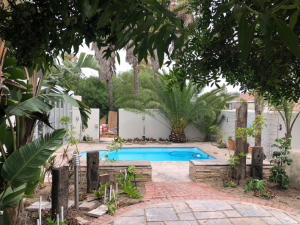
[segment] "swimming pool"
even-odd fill
[[[200,149],[195,147],[142,147],[140,148],[123,148],[119,150],[113,151],[100,151],[100,159],[102,160],[106,159],[110,160],[123,161],[140,161],[163,162],[183,162],[193,160],[211,160],[216,158],[209,155]],[[81,153],[81,156],[85,158],[87,153]]]

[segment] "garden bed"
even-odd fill
[[[101,161],[99,164],[99,175],[107,174],[108,175],[113,177],[114,176],[120,173],[120,171],[127,169],[130,166],[134,166],[138,175],[136,181],[137,185],[140,186],[144,184],[146,182],[148,182],[152,180],[152,170],[151,163],[146,161],[131,161],[133,162],[127,161]],[[86,165],[80,167],[80,189],[86,191],[87,180],[86,175],[86,169],[87,169]]]
[[[236,188],[224,187],[224,182],[220,179],[215,180],[209,179],[211,180],[202,181],[206,184],[210,186],[210,187],[219,191],[227,194],[233,198],[236,198],[242,200],[249,201],[249,199],[255,199],[258,201],[261,201],[268,205],[272,205],[274,207],[278,207],[283,208],[283,206],[287,207],[292,208],[300,212],[300,190],[294,188],[290,188],[286,190],[279,189],[277,186],[272,183],[271,183],[266,180],[266,185],[267,183],[268,188],[272,193],[273,194],[273,198],[269,199],[259,198],[254,196],[253,192],[251,192],[245,193],[245,187],[247,180],[247,179],[240,182],[240,186],[239,184]]]

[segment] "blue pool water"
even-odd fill
[[[210,160],[215,158],[198,148],[192,147],[169,147],[165,148],[155,147],[148,148],[142,147],[144,148],[123,148],[119,150],[113,151],[100,151],[100,159],[102,160],[106,159],[110,160],[125,161],[141,161],[162,162],[181,162],[193,160]],[[81,157],[86,157],[86,153],[81,153]]]

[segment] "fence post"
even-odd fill
[[[99,152],[88,152],[87,155],[87,192],[90,193],[98,189],[99,185],[99,171],[98,173],[99,165]]]
[[[256,147],[252,147],[252,154],[251,171],[251,176],[256,179],[263,179],[263,161],[265,157],[262,147],[254,146]]]
[[[69,184],[69,171],[68,166],[63,166],[65,167],[56,168],[52,169],[52,183],[51,200],[52,198],[51,205],[51,215],[53,219],[55,219],[57,214],[59,214],[62,206],[65,210],[65,213],[67,213],[68,205]]]
[[[237,137],[237,130],[240,128],[247,128],[247,112],[248,108],[247,106],[247,102],[241,102],[240,106],[236,109],[236,126],[235,130],[236,136],[236,148],[235,153],[234,155],[239,158],[239,164],[235,166],[234,170],[233,171],[233,177],[237,180],[245,179],[246,175],[246,156],[242,157],[243,153],[244,154],[246,155],[248,151],[248,147],[247,138],[245,138]]]

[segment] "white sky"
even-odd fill
[[[120,64],[119,64],[116,59],[116,70],[117,74],[128,71],[132,69],[132,66],[128,63],[126,61],[126,52],[125,50],[121,50],[119,51],[120,59]],[[83,44],[79,49],[79,54],[83,52],[85,53],[94,55],[94,51],[90,49],[87,45]],[[98,72],[94,70],[90,69],[83,69],[83,73],[87,76],[98,76]],[[229,92],[239,92],[239,88],[238,86],[234,87],[231,85],[227,85],[226,87]],[[204,92],[209,91],[217,87],[213,86],[214,87],[207,86],[208,87],[204,88]],[[224,79],[221,80],[220,86],[226,83]],[[163,70],[168,71],[169,69],[167,66],[163,67]]]

